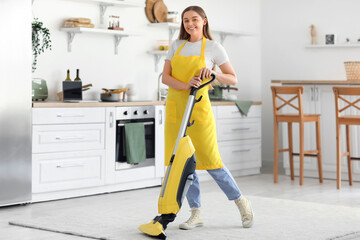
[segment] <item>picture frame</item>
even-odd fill
[[[334,34],[326,34],[325,37],[325,44],[328,45],[334,45],[336,41],[336,35]]]

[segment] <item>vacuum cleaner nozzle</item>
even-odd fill
[[[163,214],[161,215],[156,217],[150,222],[146,224],[142,224],[139,228],[140,231],[150,236],[160,239],[166,239],[165,229],[167,228],[168,223],[169,223],[175,220],[176,214]]]

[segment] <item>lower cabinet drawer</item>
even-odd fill
[[[57,153],[45,154],[33,154],[33,164],[32,162],[33,170],[33,186],[32,184],[33,193],[42,192],[55,191],[60,190],[80,188],[100,185],[104,184],[104,168],[105,162],[104,155],[105,157],[104,151],[87,151],[85,152]]]
[[[99,107],[91,107],[89,108],[82,107],[78,108],[32,108],[32,123],[36,125],[39,124],[65,124],[98,123],[105,123],[105,108]]]
[[[33,137],[32,141],[33,145],[32,148],[34,153],[45,153],[65,151],[92,150],[101,150],[105,148],[104,139],[104,124],[72,124],[68,125],[33,125]]]
[[[257,168],[261,167],[261,144],[260,139],[256,140],[248,140],[225,142],[220,142],[218,143],[220,155],[222,158],[224,165],[231,170],[241,170],[253,168]]]
[[[261,116],[261,106],[259,105],[255,105],[251,106],[247,115],[247,116],[242,115],[240,111],[236,105],[231,105],[233,106],[218,106],[218,110],[215,116],[219,119],[239,118],[262,117]]]
[[[216,124],[217,126],[217,133],[218,141],[236,140],[260,138],[261,136],[261,119],[259,118],[251,118],[247,119],[222,119],[218,120]]]

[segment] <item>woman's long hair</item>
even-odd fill
[[[190,38],[190,34],[187,33],[184,27],[183,20],[184,13],[192,10],[193,11],[194,11],[200,15],[202,19],[206,19],[207,21],[205,25],[203,27],[203,35],[208,39],[213,40],[213,38],[212,38],[209,26],[209,22],[208,20],[205,12],[201,7],[197,6],[190,6],[185,9],[184,10],[181,15],[181,24],[180,31],[178,39],[181,40],[186,40]]]

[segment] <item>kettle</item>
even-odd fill
[[[32,81],[32,100],[34,101],[38,101],[40,100],[45,101],[48,97],[48,90],[47,85],[45,80],[40,78],[33,78]]]

